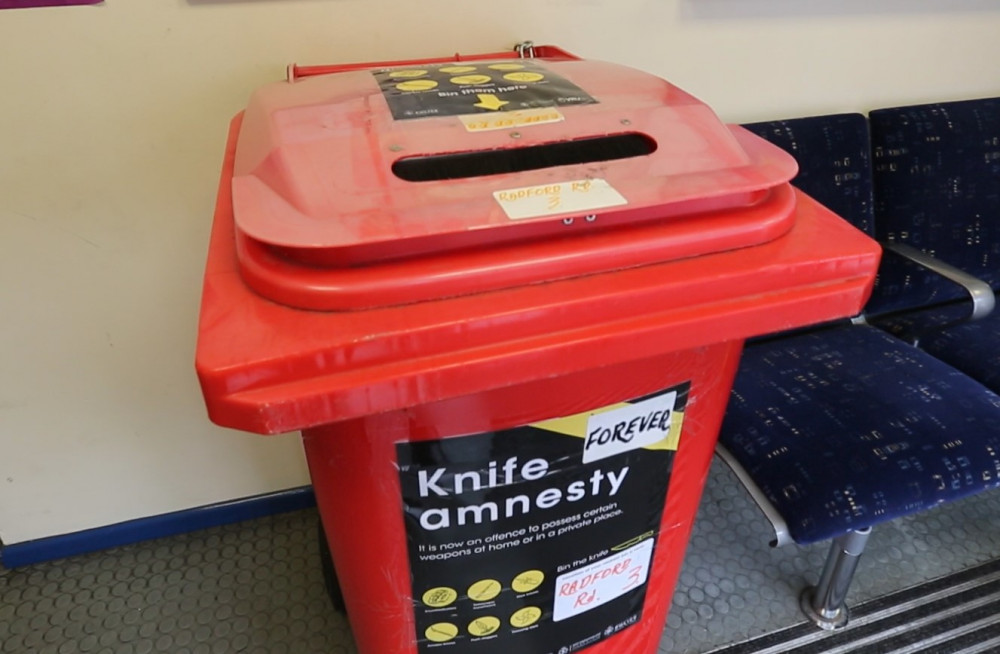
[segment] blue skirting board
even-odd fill
[[[315,498],[312,488],[308,486],[164,514],[77,532],[9,545],[0,545],[0,565],[12,568],[169,536],[315,506]]]

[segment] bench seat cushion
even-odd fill
[[[739,461],[787,523],[790,536],[800,544],[828,539],[855,529],[870,526],[1000,485],[1000,397],[946,364],[874,327],[848,325],[757,343],[746,348],[719,440]]]

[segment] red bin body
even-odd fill
[[[880,252],[874,242],[788,184],[796,165],[787,155],[737,127],[722,125],[705,105],[663,81],[623,67],[584,61],[544,46],[531,61],[502,55],[296,70],[295,80],[261,89],[231,126],[205,276],[196,365],[211,419],[222,425],[264,434],[301,430],[319,508],[359,650],[362,654],[632,652],[655,653],[745,338],[855,314],[869,294]]]

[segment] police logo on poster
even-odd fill
[[[640,622],[675,452],[679,443],[689,382],[658,393],[601,409],[503,431],[420,442],[401,442],[396,445],[411,573],[418,652],[429,653],[460,644],[460,652],[545,654],[580,651]]]

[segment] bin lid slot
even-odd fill
[[[392,166],[393,173],[401,179],[412,182],[435,181],[450,179],[460,179],[541,169],[560,166],[617,160],[648,155],[658,150],[656,141],[647,134],[629,133],[584,138],[520,147],[479,151],[452,152],[406,157],[398,160]]]

